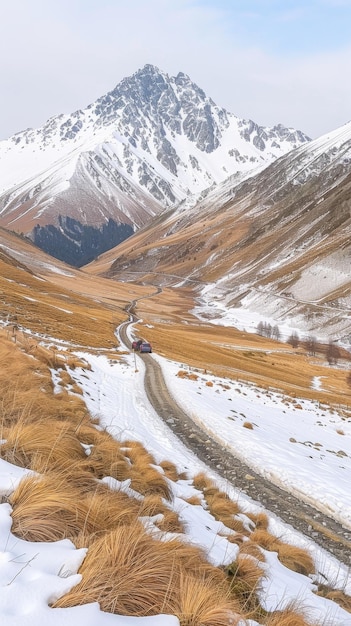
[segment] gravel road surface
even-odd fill
[[[150,402],[159,416],[166,422],[169,427],[178,437],[199,459],[238,489],[245,493],[252,499],[322,547],[347,566],[351,566],[351,529],[347,529],[333,519],[271,483],[258,474],[217,441],[213,439],[192,420],[176,402],[168,390],[160,367],[150,354],[136,354],[145,362],[145,391]],[[127,335],[127,327],[130,322],[126,322],[119,328],[121,340],[131,350],[131,343]]]

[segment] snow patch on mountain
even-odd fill
[[[211,99],[183,73],[171,77],[148,64],[132,76],[123,80],[116,88],[86,108],[69,115],[60,115],[49,119],[42,128],[25,130],[0,143],[0,193],[8,192],[2,199],[1,212],[5,213],[9,203],[18,192],[23,196],[24,191],[36,195],[38,186],[49,188],[53,197],[59,194],[62,188],[72,184],[72,177],[82,156],[89,154],[88,162],[96,164],[95,183],[100,189],[105,178],[112,180],[115,186],[121,188],[121,183],[112,176],[116,170],[124,180],[131,180],[165,207],[222,181],[235,172],[247,172],[262,164],[266,165],[278,157],[308,141],[308,137],[301,132],[278,125],[272,128],[262,127],[250,120],[243,120],[215,105]]]

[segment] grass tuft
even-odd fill
[[[175,482],[179,479],[179,474],[176,465],[170,461],[166,460],[164,460],[159,463],[159,465],[163,470],[167,478]]]
[[[255,542],[266,550],[277,552],[278,557],[283,565],[293,571],[303,574],[307,576],[315,573],[314,561],[311,555],[306,551],[298,547],[284,543],[264,529],[253,530],[251,534],[251,541]]]
[[[0,456],[9,462],[39,472],[61,467],[66,461],[82,460],[86,458],[84,450],[77,438],[71,423],[49,419],[27,424],[19,421],[10,428],[6,434],[6,442],[0,446]]]
[[[150,616],[162,613],[172,613],[178,616],[182,626],[227,626],[239,607],[238,602],[230,598],[228,585],[225,578],[221,572],[204,561],[200,551],[177,541],[161,542],[146,533],[140,524],[133,524],[127,527],[122,526],[92,541],[86,558],[80,570],[82,581],[65,596],[55,602],[54,607],[67,607],[93,602],[99,602],[101,610],[129,616]],[[235,624],[238,620],[238,616],[231,623]]]
[[[265,622],[265,626],[313,626],[315,622],[310,622],[302,610],[297,607],[293,607],[291,608],[287,608],[281,611],[276,611],[268,616]]]

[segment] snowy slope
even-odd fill
[[[191,207],[186,200],[172,211],[162,215],[155,226],[137,234],[118,248],[118,254],[111,250],[87,269],[95,274],[108,271],[111,276],[134,280],[152,272],[154,282],[160,284],[186,284],[197,288],[207,317],[225,316],[232,323],[242,318],[241,311],[257,322],[261,319],[314,333],[326,339],[333,336],[348,338],[351,334],[349,310],[351,305],[351,281],[349,271],[351,224],[350,200],[351,188],[351,123],[292,151],[265,167],[248,174],[237,174],[203,193],[198,203]]]
[[[265,166],[281,155],[309,140],[303,133],[278,125],[273,128],[260,127],[250,120],[243,120],[219,107],[183,73],[171,77],[149,64],[131,77],[125,79],[113,90],[86,108],[69,115],[61,115],[50,119],[42,128],[23,131],[0,143],[0,225],[29,233],[35,223],[53,223],[58,214],[71,216],[84,224],[101,223],[112,217],[124,222],[140,227],[165,206],[170,206],[187,197],[223,180],[235,172],[248,172],[258,166]],[[91,207],[85,208],[83,188],[95,203],[95,212],[91,213]]]

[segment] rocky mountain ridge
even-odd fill
[[[349,271],[351,254],[351,123],[285,155],[254,176],[241,180],[234,176],[204,193],[201,200],[193,207],[182,204],[160,216],[155,224],[151,223],[117,248],[107,253],[85,269],[91,273],[161,285],[186,285],[196,293],[199,301],[198,313],[206,319],[221,319],[221,322],[251,328],[261,319],[284,327],[287,335],[292,329],[315,334],[326,340],[331,336],[351,343],[351,279]]]
[[[231,175],[250,176],[255,169],[262,169],[278,157],[309,141],[306,135],[278,124],[272,128],[262,127],[250,120],[243,120],[219,107],[183,73],[170,77],[153,66],[147,65],[132,76],[124,79],[110,92],[85,109],[52,118],[39,130],[28,129],[0,143],[0,225],[28,235],[40,246],[45,242],[47,251],[58,256],[64,237],[69,256],[61,255],[62,260],[75,259],[77,265],[91,260],[81,253],[81,233],[88,227],[94,229],[94,237],[103,243],[91,251],[91,258],[120,241],[119,225],[130,234],[146,224],[163,210],[200,193]],[[79,225],[75,234],[65,232],[61,225],[69,218]],[[104,244],[103,228],[107,238]]]

